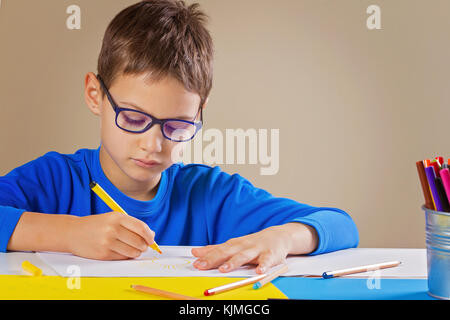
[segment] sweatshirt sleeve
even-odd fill
[[[340,209],[324,207],[315,207],[297,202],[291,199],[279,197],[275,197],[265,190],[253,186],[249,181],[237,174],[230,175],[215,167],[210,171],[208,179],[210,183],[207,192],[207,202],[205,206],[207,223],[210,234],[210,243],[221,243],[229,239],[253,233],[274,225],[279,225],[291,222],[299,222],[314,227],[317,232],[319,240],[316,250],[309,254],[314,255],[357,246],[359,241],[358,230],[350,215]]]
[[[12,234],[23,212],[27,211],[49,213],[55,211],[57,195],[57,190],[62,186],[58,179],[53,172],[58,172],[62,164],[55,160],[52,156],[52,152],[25,164],[13,170],[6,175],[0,177],[0,252],[6,252],[7,245]]]

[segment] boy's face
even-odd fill
[[[133,133],[127,132],[116,126],[115,119],[116,114],[106,96],[101,97],[100,84],[93,73],[87,73],[85,84],[85,98],[90,110],[101,118],[101,137],[102,145],[100,151],[100,161],[107,177],[121,190],[129,188],[137,191],[140,187],[144,193],[146,188],[153,187],[159,182],[160,173],[172,165],[172,150],[182,142],[174,142],[163,137],[159,123],[154,125],[147,131],[142,133]],[[110,94],[119,107],[142,111],[159,119],[175,118],[198,122],[200,118],[199,108],[200,98],[198,94],[187,91],[179,81],[171,77],[167,77],[157,82],[145,80],[145,74],[141,75],[119,75],[109,89]],[[149,167],[140,161],[155,161],[159,163]]]

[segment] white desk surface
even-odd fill
[[[331,270],[342,269],[344,266],[349,267],[355,266],[350,257],[360,256],[365,257],[361,261],[369,261],[363,264],[358,263],[358,265],[362,265],[394,260],[400,260],[402,263],[399,267],[380,270],[380,277],[385,278],[427,278],[427,272],[426,249],[383,248],[354,248],[331,253],[330,258],[338,253],[344,253],[337,259],[333,260],[336,267]],[[0,253],[0,275],[24,275],[26,274],[22,269],[21,265],[24,260],[27,260],[42,270],[44,275],[51,276],[57,276],[58,274],[51,267],[41,260],[37,254],[33,252],[10,252],[6,253]],[[314,256],[319,258],[319,263],[324,269],[327,264],[326,271],[331,271],[330,266],[327,262],[326,254],[322,255]],[[365,278],[373,276],[372,272],[357,274],[345,277]],[[292,274],[286,274],[287,277]]]

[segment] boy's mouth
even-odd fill
[[[161,164],[161,163],[154,160],[135,159],[134,159],[132,159],[137,165],[142,167],[147,168],[154,167]]]

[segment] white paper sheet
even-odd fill
[[[59,275],[65,277],[75,277],[74,270],[79,270],[79,276],[86,277],[205,277],[247,277],[255,275],[254,266],[244,266],[235,271],[227,273],[221,273],[217,269],[202,271],[196,269],[191,264],[197,259],[191,255],[191,247],[169,246],[159,246],[164,253],[160,255],[152,250],[148,250],[137,259],[118,261],[105,261],[86,259],[68,254],[54,253],[37,253],[40,258],[52,268]],[[399,267],[379,270],[377,276],[384,278],[426,278],[427,274],[426,263],[426,249],[390,249],[368,248],[355,248],[314,256],[290,256],[286,259],[290,270],[283,276],[322,275],[323,272],[396,260],[403,262]],[[352,275],[346,277],[373,277],[374,271]]]
[[[401,261],[400,265],[393,268],[382,269],[377,271],[348,275],[344,277],[357,278],[366,278],[374,276],[384,278],[427,278],[427,270],[426,249],[408,249],[386,248],[352,248],[315,256],[299,256],[287,259],[291,271],[285,274],[287,276],[302,275],[322,275],[323,272],[349,268],[392,261]]]

